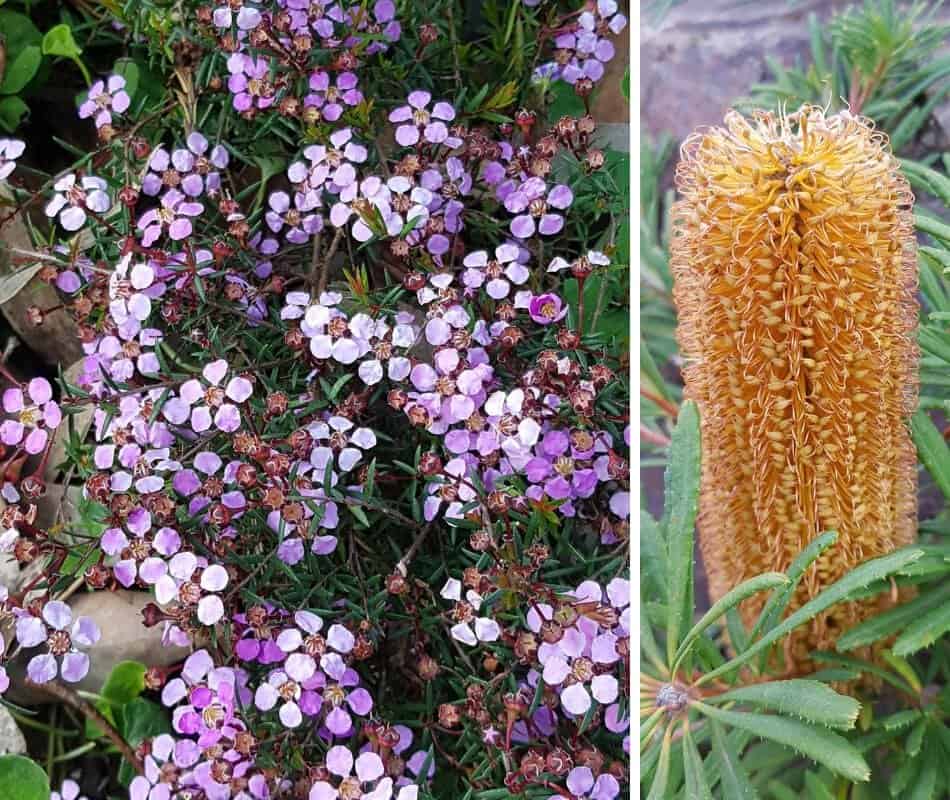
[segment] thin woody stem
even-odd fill
[[[110,739],[126,760],[136,771],[140,775],[144,774],[143,764],[131,746],[127,743],[116,729],[97,709],[71,689],[58,683],[38,683],[27,678],[24,683],[30,688],[44,692],[52,696],[81,713],[103,731],[106,737]]]

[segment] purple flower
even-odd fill
[[[465,601],[461,601],[461,594],[462,584],[458,579],[450,578],[443,587],[440,594],[443,598],[457,602],[456,608],[463,620],[452,626],[450,633],[454,639],[474,647],[479,642],[496,642],[502,632],[497,622],[489,617],[474,617],[473,612],[477,612],[481,606],[483,597],[470,589],[467,593]]]
[[[228,370],[228,364],[223,358],[204,366],[202,376],[209,386],[205,388],[199,380],[191,379],[182,385],[177,396],[168,400],[162,408],[163,417],[173,424],[181,425],[190,419],[191,429],[200,434],[210,429],[213,424],[219,431],[234,432],[240,427],[241,415],[236,405],[245,402],[253,392],[253,386],[247,379],[239,376],[232,377],[222,389],[221,387]],[[233,403],[227,403],[225,399],[231,399]]]
[[[49,652],[32,657],[27,666],[27,672],[30,679],[40,684],[54,680],[59,673],[67,682],[79,682],[89,671],[89,657],[79,649],[89,648],[99,640],[101,634],[95,623],[89,617],[80,617],[73,621],[71,609],[64,602],[50,601],[43,606],[42,619],[21,611],[16,624],[16,636],[21,647],[28,648],[37,646],[45,641]]]
[[[319,195],[314,191],[305,193],[295,192],[291,207],[291,197],[285,192],[279,191],[271,194],[268,200],[269,210],[265,215],[265,221],[272,232],[279,233],[285,226],[287,229],[284,235],[286,240],[294,244],[304,244],[323,227],[323,219],[321,215],[309,212],[320,205]]]
[[[129,800],[170,800],[172,788],[167,781],[180,770],[192,767],[198,762],[201,756],[200,747],[190,739],[177,740],[169,734],[161,734],[152,740],[149,754],[143,759],[144,775],[136,776],[129,785]],[[175,770],[163,768],[166,764]]]
[[[58,791],[51,791],[49,800],[87,800],[86,795],[80,795],[80,786],[76,781],[66,778]]]
[[[568,186],[561,184],[554,186],[545,197],[546,185],[542,178],[532,177],[523,182],[520,186],[505,197],[504,204],[508,211],[518,215],[511,221],[510,228],[512,235],[520,239],[527,239],[534,235],[536,231],[544,235],[552,235],[558,233],[563,228],[564,218],[561,214],[550,213],[551,208],[562,210],[567,208],[573,203],[573,194]]]
[[[573,768],[568,774],[566,784],[569,791],[579,800],[614,800],[620,793],[620,786],[618,781],[609,773],[604,772],[595,779],[590,767],[582,766]],[[559,798],[556,794],[553,798]]]
[[[487,251],[477,251],[466,256],[462,263],[468,268],[462,275],[462,282],[468,289],[476,289],[484,285],[487,294],[497,301],[508,297],[513,284],[518,285],[524,284],[530,275],[529,270],[519,261],[520,253],[519,246],[512,244],[503,244],[495,248],[495,259],[489,259]]]
[[[268,80],[270,65],[267,59],[262,57],[257,58],[238,52],[231,55],[226,63],[231,74],[228,83],[229,90],[234,95],[233,106],[240,113],[254,108],[263,109],[270,107],[275,101],[275,90],[273,84]]]
[[[529,313],[532,319],[539,324],[546,325],[560,321],[567,313],[567,308],[557,294],[548,293],[532,297],[529,306]]]
[[[329,122],[336,122],[344,112],[344,106],[357,106],[363,99],[363,95],[357,88],[358,80],[356,75],[352,72],[342,72],[338,75],[334,85],[329,74],[320,68],[311,74],[309,81],[310,92],[304,99],[304,107],[319,109],[321,118]]]
[[[175,189],[169,189],[161,198],[159,208],[147,211],[139,220],[138,229],[142,231],[142,244],[147,247],[151,246],[166,229],[169,237],[176,241],[184,239],[192,233],[193,227],[190,219],[201,214],[205,207],[200,203],[187,200],[183,193]]]
[[[148,163],[149,170],[143,179],[142,188],[143,193],[152,196],[159,194],[163,187],[179,189],[193,199],[205,192],[210,196],[214,196],[220,192],[221,180],[218,170],[226,168],[229,162],[228,150],[222,144],[216,144],[208,153],[209,141],[199,132],[194,131],[186,137],[186,148],[176,148],[170,156],[165,147],[158,147],[152,154]]]
[[[236,3],[230,0],[216,7],[212,15],[212,23],[219,28],[231,28],[232,24],[236,22],[237,28],[241,31],[252,30],[260,24],[262,17],[259,10],[251,6],[243,5],[240,0]]]
[[[12,172],[16,166],[15,161],[22,155],[25,150],[25,143],[19,139],[0,138],[0,180],[5,180]]]
[[[17,387],[7,389],[3,392],[2,399],[3,408],[7,413],[16,415],[14,419],[7,419],[0,426],[0,441],[9,446],[22,445],[28,454],[37,454],[43,451],[46,447],[50,431],[58,427],[62,419],[62,414],[58,405],[52,398],[52,388],[45,378],[35,378],[27,384],[26,398],[22,389]]]
[[[110,124],[112,120],[111,112],[123,113],[129,108],[130,102],[129,96],[125,90],[126,81],[124,77],[115,74],[108,77],[105,81],[99,80],[92,84],[88,92],[87,99],[79,107],[78,114],[81,119],[85,119],[94,116],[95,125],[97,129]]]
[[[350,27],[358,31],[383,36],[383,41],[377,38],[370,41],[365,51],[368,56],[388,50],[388,44],[399,40],[401,33],[401,25],[395,18],[396,5],[392,0],[377,0],[373,7],[372,18],[364,4],[354,4],[348,13]],[[347,38],[344,43],[347,47],[355,47],[361,43],[361,36],[354,35]]]
[[[200,559],[190,552],[184,551],[175,554],[168,562],[168,572],[157,579],[154,586],[156,600],[163,605],[178,599],[184,605],[194,604],[196,597],[191,594],[183,597],[179,590],[187,583],[190,591],[194,591],[191,587],[196,585],[201,590],[197,592],[197,617],[202,624],[210,626],[221,620],[224,615],[224,606],[219,593],[225,589],[229,580],[227,570],[219,564],[208,565],[205,559]],[[200,578],[195,578],[195,572],[201,568]]]
[[[44,208],[45,215],[51,218],[59,217],[59,221],[63,228],[69,231],[79,230],[86,222],[88,210],[100,214],[109,210],[110,202],[107,192],[107,185],[104,180],[91,176],[82,177],[78,182],[75,174],[71,173],[61,177],[55,182],[53,187],[56,193]]]
[[[410,93],[408,97],[408,104],[394,109],[388,117],[391,122],[403,123],[396,128],[395,139],[401,146],[414,146],[421,140],[453,149],[461,145],[461,139],[450,135],[445,122],[451,122],[455,117],[455,110],[449,103],[441,101],[435,103],[431,111],[427,110],[432,98],[430,92],[418,90]]]
[[[309,792],[308,800],[336,800],[340,798],[360,797],[364,800],[390,800],[393,796],[393,779],[385,775],[385,767],[379,755],[371,751],[360,753],[355,759],[349,748],[341,745],[335,745],[328,750],[326,757],[326,767],[332,777],[330,781],[316,781]],[[418,793],[418,785],[408,785],[400,788],[394,800],[416,800]]]

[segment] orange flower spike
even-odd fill
[[[759,112],[750,120],[730,111],[723,127],[700,131],[685,141],[675,178],[681,198],[674,206],[671,265],[687,396],[695,399],[701,411],[703,458],[699,530],[702,555],[714,601],[745,579],[767,571],[787,569],[797,554],[823,530],[837,530],[840,538],[805,575],[791,607],[797,608],[860,562],[911,542],[916,534],[916,453],[906,424],[917,403],[916,259],[911,192],[883,135],[846,111],[827,118],[819,109],[808,107],[786,117]],[[806,671],[808,649],[830,647],[840,633],[890,601],[884,597],[837,606],[795,634],[786,652],[789,670]],[[753,621],[765,599],[757,597],[742,607],[746,622]]]

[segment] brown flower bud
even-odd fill
[[[128,208],[134,208],[139,199],[139,192],[134,188],[130,186],[123,186],[118,193],[118,199]]]
[[[421,455],[419,466],[419,470],[422,475],[431,476],[440,473],[443,467],[443,463],[439,455],[433,452],[427,452]]]
[[[423,680],[428,681],[434,680],[440,672],[440,667],[437,661],[430,656],[424,655],[419,659],[418,668],[418,673]]]
[[[596,149],[590,149],[587,153],[584,160],[584,164],[588,171],[596,171],[602,168],[605,163],[605,156],[602,150]]]
[[[438,709],[438,716],[440,724],[444,727],[449,728],[457,727],[460,723],[461,717],[460,711],[458,707],[448,703],[440,705]]]
[[[287,395],[281,392],[275,392],[268,395],[266,399],[266,403],[267,415],[271,417],[275,417],[283,415],[287,410],[289,406],[289,399]]]
[[[419,28],[419,39],[422,44],[427,45],[436,41],[439,37],[439,33],[438,29],[434,24],[428,23],[423,23]]]
[[[45,320],[45,312],[38,305],[30,305],[27,309],[27,319],[30,324],[37,327],[41,326]]]
[[[426,279],[424,274],[419,272],[412,272],[406,274],[403,278],[403,285],[406,290],[415,292],[423,288],[426,284]]]

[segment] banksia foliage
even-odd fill
[[[751,121],[731,111],[722,127],[696,133],[684,143],[675,180],[682,198],[673,208],[672,268],[687,397],[695,399],[701,411],[703,458],[699,527],[702,554],[713,600],[754,574],[786,569],[798,553],[823,530],[838,530],[839,539],[804,576],[791,607],[796,608],[862,561],[911,542],[916,532],[916,455],[906,424],[917,398],[916,261],[911,192],[883,135],[846,111],[826,118],[820,110],[807,107],[790,116],[757,113]],[[789,671],[808,670],[807,650],[830,646],[841,632],[890,602],[884,596],[837,606],[794,635],[784,653]],[[761,610],[761,600],[742,609],[748,622]]]

